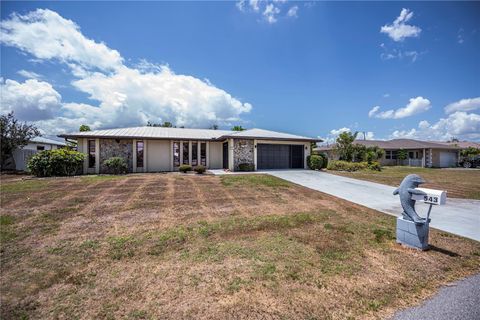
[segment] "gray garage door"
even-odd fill
[[[257,169],[279,169],[300,168],[304,168],[304,149],[303,145],[294,145],[272,144],[257,144]]]

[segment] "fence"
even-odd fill
[[[404,160],[398,160],[399,164],[400,165],[405,166],[422,167],[422,159],[406,159]]]

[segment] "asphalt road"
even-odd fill
[[[414,307],[397,312],[390,320],[414,320],[418,319],[427,320],[476,320],[480,319],[480,274],[464,279],[442,288],[436,295],[422,303],[420,306]]]

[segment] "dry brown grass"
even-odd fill
[[[401,166],[384,166],[381,172],[368,170],[352,172],[328,171],[330,173],[380,183],[394,186],[398,186],[405,176],[409,174],[417,174],[424,178],[427,182],[423,187],[436,189],[447,190],[448,197],[458,198],[475,199],[480,200],[480,170],[468,169],[470,170],[460,169],[453,170],[448,169],[420,168]]]
[[[1,318],[126,319],[188,318],[203,319],[319,319],[380,318],[391,314],[395,309],[414,304],[432,293],[442,284],[479,271],[480,262],[480,243],[433,230],[431,240],[434,250],[419,252],[397,246],[393,240],[394,218],[275,178],[262,176],[224,177],[171,174],[146,174],[115,177],[106,176],[19,181],[15,179],[3,179],[1,191]]]

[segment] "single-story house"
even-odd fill
[[[13,157],[16,170],[21,171],[26,170],[27,163],[29,158],[36,153],[45,150],[52,150],[67,146],[64,142],[50,139],[43,137],[35,137],[30,140],[26,146],[17,149],[13,151]]]
[[[114,129],[87,131],[59,135],[59,137],[78,140],[77,150],[88,155],[84,165],[84,173],[103,173],[108,171],[103,162],[109,158],[115,156],[123,157],[127,162],[129,172],[152,172],[175,171],[184,163],[193,166],[202,165],[210,169],[227,169],[238,172],[240,164],[250,164],[255,170],[267,169],[307,168],[306,160],[310,152],[312,142],[318,142],[322,140],[302,136],[260,129],[252,129],[241,131],[155,127],[132,127]]]
[[[364,145],[368,147],[373,146],[377,146],[385,150],[385,155],[378,161],[383,165],[403,165],[423,167],[453,167],[457,166],[459,159],[459,153],[462,148],[457,145],[441,142],[435,142],[410,139],[395,139],[391,140],[357,140],[353,143]],[[335,145],[329,146],[318,146],[314,151],[326,153],[329,158],[334,160],[339,158],[334,152]],[[407,159],[403,160],[398,159],[397,155],[399,150],[405,150],[408,154]]]

